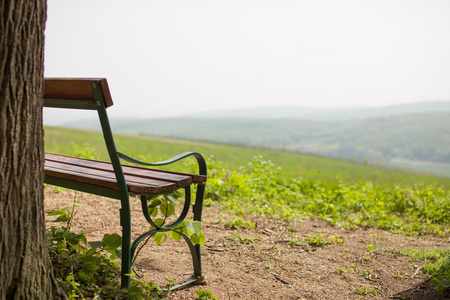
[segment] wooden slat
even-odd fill
[[[89,184],[101,187],[118,189],[115,174],[111,163],[104,162],[50,153],[45,153],[45,174],[48,176]],[[174,191],[179,188],[185,187],[193,183],[202,183],[206,182],[206,176],[182,173],[124,165],[123,167],[125,178],[129,192],[137,194],[160,194]]]
[[[93,91],[91,85],[91,81],[93,80],[97,81],[100,86],[103,96],[103,100],[106,107],[112,106],[113,102],[111,96],[107,82],[106,78],[45,78],[44,98],[53,99],[64,99],[76,101],[83,100],[83,101],[88,100],[94,101],[94,96]]]
[[[103,171],[94,169],[48,161],[50,162],[46,162],[45,169],[47,175],[47,170],[53,171],[48,175],[55,177],[60,177],[65,179],[69,179],[80,182],[94,184],[91,179],[95,178],[95,185],[118,189],[114,172]],[[126,183],[129,191],[134,193],[149,194],[156,194],[173,191],[178,188],[176,184],[171,182],[148,179],[132,176],[125,176]],[[63,177],[67,175],[71,177],[69,178]]]
[[[180,187],[184,187],[192,183],[198,183],[193,180],[196,178],[196,175],[190,174],[166,171],[162,170],[139,167],[134,166],[122,165],[123,171],[125,175],[132,175],[145,178],[161,180],[167,181],[175,183]],[[49,161],[63,162],[79,166],[83,166],[95,169],[109,171],[113,172],[113,168],[111,163],[86,159],[67,156],[50,153],[45,153],[45,159]]]

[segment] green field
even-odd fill
[[[432,235],[442,239],[443,244],[448,243],[450,232],[450,179],[417,174],[405,173],[397,170],[319,157],[269,150],[157,138],[116,135],[117,147],[120,151],[142,160],[159,161],[185,151],[196,151],[204,154],[208,161],[209,173],[205,196],[204,206],[217,206],[230,217],[225,222],[231,226],[255,226],[246,218],[283,221],[288,224],[293,221],[311,218],[323,220],[333,226],[345,228],[376,228],[410,236],[421,236]],[[98,159],[108,159],[101,132],[45,127],[46,151]],[[441,291],[445,291],[450,285],[450,250],[436,248],[426,249],[408,249],[397,250],[398,254],[409,256],[411,260],[423,263],[423,272],[433,277],[431,282]],[[169,210],[151,206],[152,212],[162,215],[160,221],[168,217],[162,213]],[[179,163],[181,170],[191,172],[194,164]],[[159,206],[168,204],[168,200],[155,200]],[[163,232],[164,239],[154,238],[157,244],[169,237]]]
[[[194,151],[202,153],[207,159],[221,162],[223,166],[231,171],[236,171],[242,166],[247,166],[255,156],[261,156],[266,160],[270,160],[277,166],[281,167],[281,178],[302,178],[330,182],[336,182],[338,177],[345,183],[371,182],[376,185],[385,185],[400,184],[409,185],[420,184],[450,187],[450,179],[416,172],[408,172],[404,170],[364,164],[316,156],[285,152],[275,150],[245,147],[171,139],[116,134],[115,139],[118,150],[126,154],[149,161],[157,161],[165,159],[185,151]],[[108,159],[101,132],[53,127],[45,127],[45,151],[74,155],[77,151],[85,153],[90,151],[95,158],[104,160]]]

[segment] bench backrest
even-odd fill
[[[45,78],[44,97],[44,106],[47,107],[76,109],[97,110],[105,142],[110,159],[113,166],[119,188],[119,191],[122,195],[121,199],[123,199],[122,207],[128,207],[128,203],[127,188],[123,171],[112,133],[106,110],[106,108],[113,105],[107,82],[105,78]]]
[[[113,105],[113,103],[108,86],[106,78],[45,78],[44,99],[44,106],[47,107],[68,108],[77,109],[96,109],[103,104],[105,108]]]

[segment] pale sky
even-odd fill
[[[115,105],[109,111],[110,116],[119,117],[173,116],[202,111],[268,106],[338,107],[343,106],[381,106],[424,101],[450,100],[450,1],[446,0],[258,0],[143,0],[139,1],[95,0],[48,0],[48,17],[46,26],[45,77],[107,77]]]

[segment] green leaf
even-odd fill
[[[146,197],[147,201],[149,201],[158,197],[158,195],[147,195]]]
[[[154,239],[157,245],[160,245],[164,243],[167,239],[167,234],[164,232],[159,232],[155,234]]]
[[[66,240],[67,244],[69,245],[77,251],[82,252],[80,253],[85,253],[86,251],[87,250],[83,247],[78,245],[78,243],[73,243],[72,241]]]
[[[160,207],[161,212],[162,212],[165,217],[169,217],[173,215],[175,213],[175,209],[172,203],[163,203]]]
[[[89,242],[89,244],[91,248],[91,249],[95,249],[99,248],[104,247],[105,243],[102,241],[97,241],[93,242]]]
[[[152,208],[148,208],[148,213],[149,211],[150,216],[155,217],[157,216],[158,212],[158,207],[154,207]]]
[[[181,235],[177,232],[173,231],[169,231],[169,236],[173,239],[179,241],[181,240]]]
[[[132,299],[141,300],[143,299],[142,294],[142,292],[140,288],[136,286],[130,286],[127,291],[128,295],[127,299]]]
[[[115,249],[115,255],[120,259],[122,259],[122,251],[117,249]]]
[[[152,222],[154,222],[156,226],[160,227],[164,225],[165,222],[164,219],[160,218],[156,219]]]
[[[200,233],[202,229],[202,225],[200,221],[196,221],[190,222],[192,221],[186,221],[186,226],[187,230],[194,234]]]
[[[70,218],[71,217],[65,214],[63,215],[61,215],[55,220],[51,222],[67,222]]]
[[[81,237],[80,238],[81,240],[84,244],[85,245],[89,244],[87,242],[86,236],[85,238],[84,234],[81,234]]]
[[[178,194],[175,192],[165,195],[166,199],[170,201],[172,203],[176,203],[176,202],[178,199]]]
[[[190,241],[195,245],[197,244],[204,245],[205,241],[205,236],[204,238],[203,232],[201,232],[197,234],[192,234],[190,237]]]
[[[443,293],[450,287],[450,280],[444,277],[440,276],[432,278],[429,282],[434,285],[435,285],[438,292]]]
[[[85,257],[80,257],[80,259],[84,264],[90,266],[88,265],[92,265],[96,264],[96,263],[98,259],[96,257],[88,256],[83,256]]]
[[[161,204],[162,202],[161,200],[157,199],[155,201],[154,199],[151,203],[151,204],[148,205],[148,208],[153,208]]]
[[[52,211],[47,211],[47,215],[49,216],[53,216],[57,215],[66,214],[62,211],[64,210],[50,210]]]
[[[121,246],[122,244],[122,239],[119,235],[114,233],[115,234],[109,235],[110,234],[105,234],[102,240],[104,244],[110,247],[115,249]]]
[[[84,268],[82,269],[78,272],[78,274],[82,279],[87,280],[91,280],[94,275],[94,273],[92,272],[87,272]]]
[[[96,250],[94,249],[89,249],[87,253],[86,254],[86,255],[91,256],[95,254],[96,252]]]

